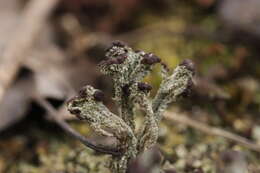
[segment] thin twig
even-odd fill
[[[65,131],[71,136],[78,140],[83,144],[88,147],[98,152],[106,154],[110,154],[116,156],[122,155],[120,154],[122,153],[118,150],[114,148],[109,148],[107,147],[94,144],[87,139],[87,138],[83,136],[68,125],[65,121],[60,118],[59,114],[44,98],[40,97],[35,97],[35,100],[48,111],[49,115],[51,115],[54,121]]]
[[[195,120],[189,118],[185,113],[167,112],[164,115],[164,117],[168,120],[169,120],[186,125],[198,130],[199,130],[210,135],[219,136],[223,137],[230,140],[234,141],[250,149],[255,151],[260,152],[260,146],[243,137],[224,130],[219,128],[209,126],[205,124]]]
[[[32,46],[40,31],[43,27],[44,23],[45,23],[47,18],[60,0],[32,0],[28,2],[28,3],[22,14],[16,27],[16,32],[9,36],[11,37],[6,44],[4,49],[0,56],[0,99],[2,101],[3,95],[13,80],[20,66],[26,57],[28,51]]]

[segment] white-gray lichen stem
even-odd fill
[[[169,104],[176,101],[181,95],[185,95],[188,91],[190,88],[192,84],[192,80],[194,73],[194,68],[190,61],[186,60],[185,61],[176,67],[173,72],[170,76],[164,78],[154,99],[152,104],[153,110],[155,113],[155,117],[157,122],[160,122],[162,115],[167,108]]]
[[[59,114],[44,98],[35,96],[35,100],[42,106],[46,109],[56,123],[66,132],[71,136],[77,140],[78,140],[84,145],[98,152],[105,154],[110,154],[114,156],[119,156],[121,155],[121,151],[115,148],[108,147],[94,144],[89,140],[76,131],[71,127],[63,120],[59,118],[58,119]]]
[[[133,131],[135,131],[134,113],[133,111],[134,107],[133,105],[127,96],[124,95],[122,99],[121,100],[121,109],[120,114],[121,112],[121,117],[127,124],[128,125],[130,126]]]
[[[159,124],[163,113],[171,102],[175,102],[179,97],[186,94],[192,84],[192,79],[194,72],[194,68],[192,62],[187,60],[178,65],[171,75],[166,65],[161,62],[160,58],[151,53],[146,53],[142,51],[135,51],[121,42],[115,42],[109,48],[106,53],[106,59],[99,64],[102,73],[111,77],[114,84],[114,100],[118,108],[119,115],[112,113],[102,102],[103,92],[90,86],[86,86],[81,89],[78,95],[69,101],[67,106],[69,111],[80,119],[87,122],[97,134],[103,135],[109,137],[115,137],[118,141],[117,147],[122,153],[121,155],[112,157],[111,165],[110,166],[113,173],[126,173],[128,163],[139,154],[153,147],[157,142],[159,130]],[[156,97],[152,100],[149,99],[149,93],[152,88],[149,84],[141,82],[152,70],[154,65],[159,63],[162,65],[162,74],[163,80],[157,93]],[[135,125],[135,109],[141,109],[144,113],[145,119],[140,131],[136,134]]]
[[[139,141],[138,151],[144,151],[150,148],[154,145],[156,144],[158,137],[159,129],[158,124],[156,121],[152,107],[149,99],[148,98],[144,98],[142,103],[139,105],[142,106],[144,111],[145,111],[145,115],[144,132]]]
[[[131,93],[130,97],[133,102],[134,103],[143,111],[144,111],[145,116],[145,120],[142,131],[142,132],[145,132],[140,134],[143,134],[138,136],[138,151],[140,152],[148,149],[153,146],[156,142],[158,137],[158,133],[159,131],[157,122],[156,122],[150,99],[148,98],[149,94],[149,93],[152,88],[150,85],[145,83],[139,82],[140,83],[135,83],[131,88]]]

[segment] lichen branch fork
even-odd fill
[[[102,99],[104,95],[101,91],[90,86],[86,86],[81,89],[78,95],[71,99],[68,103],[68,110],[78,118],[87,122],[92,128],[98,134],[110,137],[115,137],[118,141],[118,148],[124,151],[120,156],[112,157],[111,167],[112,173],[125,173],[130,160],[134,158],[140,153],[150,148],[156,144],[159,131],[159,124],[162,117],[163,113],[167,108],[170,103],[175,102],[182,96],[187,94],[191,88],[194,71],[194,64],[189,60],[185,60],[174,69],[171,74],[168,68],[161,60],[161,59],[152,53],[146,53],[143,51],[135,51],[124,43],[116,40],[106,51],[105,60],[100,63],[99,66],[102,73],[111,77],[114,84],[114,95],[113,99],[118,107],[118,115],[113,113],[103,104]],[[149,84],[143,82],[143,79],[150,73],[156,64],[161,65],[163,79],[154,99],[149,98],[149,94],[152,88]],[[144,113],[145,119],[143,125],[140,129],[135,129],[135,121],[136,117],[141,115],[135,115],[136,109],[141,109]]]

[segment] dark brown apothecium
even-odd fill
[[[101,91],[96,91],[93,96],[96,101],[103,101],[104,99],[104,93]]]

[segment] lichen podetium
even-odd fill
[[[81,120],[85,120],[93,129],[97,133],[109,137],[115,137],[118,141],[118,149],[123,153],[118,156],[112,156],[111,169],[113,173],[126,173],[128,162],[141,153],[155,145],[158,137],[159,125],[164,112],[169,104],[176,101],[180,97],[186,94],[192,84],[192,80],[194,73],[194,68],[193,63],[189,60],[185,60],[180,64],[170,73],[168,69],[157,56],[151,53],[146,53],[142,51],[135,51],[120,41],[116,41],[106,50],[106,60],[102,61],[99,65],[102,73],[111,77],[114,85],[114,97],[113,99],[119,108],[118,115],[111,112],[102,102],[103,92],[90,86],[86,86],[81,89],[78,95],[68,101],[67,107],[70,112],[75,115]],[[149,99],[149,93],[152,88],[149,84],[141,82],[152,70],[155,64],[160,64],[162,77],[163,79],[154,99]],[[134,109],[141,109],[145,115],[145,121],[140,129],[136,129],[135,124]]]

